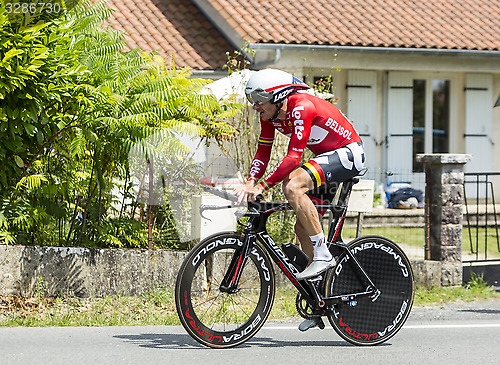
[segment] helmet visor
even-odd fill
[[[257,89],[245,94],[246,95],[248,100],[251,104],[255,104],[264,103],[271,100],[273,95],[272,94],[261,89]]]

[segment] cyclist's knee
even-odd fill
[[[303,194],[308,190],[304,185],[300,179],[293,178],[291,179],[287,178],[287,179],[283,181],[283,192],[288,200],[292,199],[297,196]]]
[[[289,197],[293,194],[293,190],[294,190],[293,184],[289,178],[284,179],[282,185],[282,190],[286,198],[289,199]]]
[[[299,221],[296,221],[295,225],[294,226],[294,230],[295,234],[299,236],[300,236],[302,232],[303,234],[304,229],[302,225],[301,225]]]

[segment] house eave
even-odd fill
[[[445,56],[473,57],[476,58],[500,58],[500,51],[496,50],[474,50],[452,49],[422,48],[381,47],[367,46],[350,46],[328,45],[295,44],[273,43],[252,43],[248,47],[255,50],[274,50],[317,51],[326,51],[339,53],[341,52],[360,53],[383,54],[393,54],[422,55]]]

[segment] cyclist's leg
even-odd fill
[[[301,222],[297,220],[294,229],[295,233],[300,244],[300,247],[309,258],[309,263],[313,262],[312,261],[313,255],[313,247],[311,241],[304,228],[300,223]]]
[[[330,204],[333,200],[335,196],[336,191],[336,187],[334,188],[326,187],[326,185],[322,185],[319,189],[310,190],[306,193],[307,195],[315,205]],[[309,263],[311,263],[313,259],[313,248],[312,243],[304,228],[298,219],[295,226],[295,231],[301,245],[301,247],[310,259]],[[320,226],[323,217],[327,210],[318,208],[317,211],[319,216]]]
[[[294,229],[295,233],[300,244],[302,250],[309,258],[309,264],[312,262],[314,254],[313,247],[312,243],[305,229],[299,220],[297,220]],[[320,223],[324,213],[323,211],[318,210],[319,217]]]
[[[297,214],[297,219],[308,236],[314,236],[321,232],[321,227],[317,211],[311,200],[306,194],[306,192],[314,188],[313,182],[307,173],[302,169],[296,169],[290,174],[288,178],[283,181],[283,191],[289,203]]]
[[[336,263],[328,250],[317,213],[311,200],[306,194],[317,197],[314,193],[319,193],[322,200],[321,195],[327,194],[331,189],[335,190],[340,182],[345,181],[359,174],[364,167],[364,151],[361,143],[353,143],[341,148],[317,156],[290,174],[290,179],[284,187],[285,193],[291,205],[297,213],[297,218],[311,239],[314,249],[313,263],[305,271],[298,275],[298,280],[310,278],[319,274]],[[303,208],[298,204],[304,204],[308,201],[307,209],[301,212],[297,209]],[[312,189],[308,191],[303,190],[308,187]],[[322,233],[311,236],[318,231]]]
[[[297,219],[295,227],[295,232],[304,251],[310,258],[310,265],[300,274],[296,277],[300,280],[300,275],[315,276],[332,266],[336,263],[327,248],[320,222],[320,214],[309,197],[305,193],[313,188],[313,183],[308,174],[303,169],[296,169],[283,184],[283,190],[290,204],[297,213]],[[299,326],[299,331],[306,331],[311,328],[317,327],[324,328],[324,324],[320,316],[305,319]],[[326,255],[317,254],[321,250],[325,250],[327,255],[327,260],[313,262],[313,258],[324,258]],[[318,246],[318,236],[322,237],[322,241]]]
[[[318,212],[311,200],[305,193],[314,188],[315,184],[307,172],[303,169],[296,169],[290,174],[289,178],[284,181],[283,190],[290,204],[295,211],[297,216],[297,220],[302,228],[304,233],[302,236],[308,235],[313,247],[313,262],[301,273],[296,277],[300,280],[310,278],[318,275],[336,264],[326,245],[326,241],[321,226]]]

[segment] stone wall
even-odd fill
[[[167,250],[137,250],[70,248],[26,246],[10,246],[0,245],[0,294],[13,294],[23,296],[33,296],[42,289],[46,295],[53,296],[61,294],[80,297],[99,297],[118,294],[129,295],[136,295],[146,292],[155,287],[174,287],[178,268],[187,253]]]
[[[156,288],[174,289],[177,273],[182,262],[186,256],[186,252],[167,250],[98,249],[0,245],[0,295],[36,296],[41,291],[44,295],[53,296],[62,295],[81,297],[101,297],[118,294],[128,296],[139,295]],[[420,260],[412,262],[417,285],[439,286],[441,279],[441,265],[437,262]],[[277,286],[291,285],[284,275],[275,267]]]

